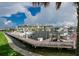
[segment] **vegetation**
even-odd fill
[[[16,52],[12,49],[10,48],[7,40],[3,33],[4,32],[0,32],[0,56],[18,56],[22,55]]]

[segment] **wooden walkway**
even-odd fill
[[[56,41],[56,42],[51,41],[48,39],[42,41],[38,41],[33,39],[28,38],[24,38],[20,36],[12,34],[13,33],[7,33],[7,34],[20,40],[32,45],[32,46],[39,47],[47,47],[60,48],[73,48],[73,44],[74,42],[73,41],[69,42],[68,41],[66,42],[62,42],[58,41],[60,42]]]

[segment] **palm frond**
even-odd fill
[[[61,2],[56,2],[56,9],[58,10],[60,8],[61,4]]]
[[[44,5],[44,7],[47,7],[49,4],[49,2],[32,2],[33,6],[37,6]]]

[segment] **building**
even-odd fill
[[[22,25],[24,26],[19,26],[16,28],[18,32],[25,33],[25,35],[28,35],[28,37],[34,39],[41,38],[42,37],[44,39],[51,39],[52,41],[55,40],[59,40],[57,41],[64,40],[69,40],[72,33],[73,35],[73,32],[76,32],[76,28],[72,27],[65,26],[59,27],[55,27],[48,25]]]

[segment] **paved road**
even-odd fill
[[[11,33],[7,33],[7,34],[20,40],[30,44],[36,47],[49,47],[53,48],[51,47],[58,48],[71,48],[72,50],[73,44],[74,42],[71,40],[69,40],[65,42],[61,42],[60,40],[60,42],[56,41],[58,42],[50,41],[50,39],[48,39],[41,41],[37,41],[30,38],[24,38],[18,35],[13,34]]]
[[[32,52],[31,55],[33,54],[34,56],[35,53],[41,55],[50,55],[48,56],[57,55],[74,55],[75,54],[74,51],[65,49],[59,49],[59,50],[56,48],[48,48],[36,47],[38,48],[32,47],[32,46],[21,41],[19,41],[19,40],[9,36],[16,45],[17,46],[27,51]],[[27,52],[27,54],[28,54],[28,53]]]
[[[19,51],[20,53],[22,53],[23,55],[26,55],[26,56],[40,56],[40,54],[37,53],[35,53],[31,51],[32,46],[30,45],[18,40],[19,40],[10,36],[7,36],[8,38],[10,38],[10,41],[13,41],[8,43],[10,43],[11,48],[14,49],[15,51],[17,51],[17,52]],[[13,43],[12,43],[13,42]]]

